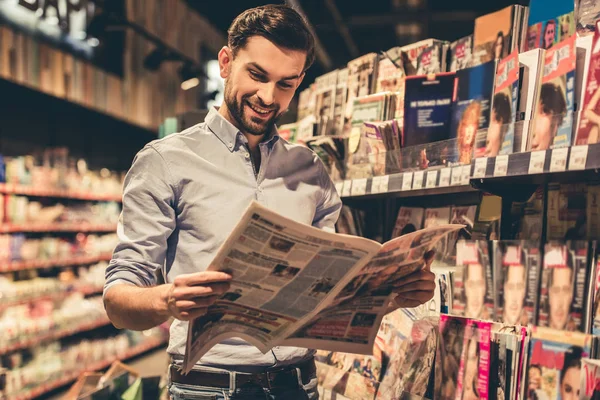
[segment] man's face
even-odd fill
[[[554,268],[552,272],[552,284],[549,290],[550,322],[552,328],[561,330],[565,328],[569,315],[570,306],[572,301],[573,289],[571,279],[571,268]]]
[[[561,397],[562,400],[575,400],[579,399],[580,377],[580,368],[576,367],[572,367],[567,369],[564,376],[560,387]]]
[[[535,122],[534,133],[532,139],[531,150],[545,150],[549,148],[553,140],[555,127],[553,125],[553,119],[552,115],[543,113],[541,102],[538,106],[538,115]]]
[[[545,30],[544,37],[544,48],[547,49],[551,47],[553,45],[555,37],[556,25],[553,23],[548,23]]]
[[[467,267],[467,273],[468,275],[465,283],[466,305],[465,316],[471,318],[478,318],[482,313],[486,288],[484,272],[483,266],[479,264],[472,264]]]
[[[504,322],[508,324],[514,325],[519,322],[519,318],[522,312],[526,288],[525,279],[524,280],[525,268],[521,265],[508,266],[507,278],[504,284]]]
[[[486,148],[485,152],[485,156],[496,156],[500,150],[501,142],[501,133],[502,125],[496,118],[496,113],[492,111],[492,118],[488,130]]]
[[[302,51],[285,49],[277,46],[262,36],[254,36],[249,38],[243,48],[238,49],[234,57],[230,49],[226,46],[219,52],[219,60],[221,77],[225,79],[225,88],[224,101],[235,124],[242,132],[254,135],[263,135],[270,132],[277,120],[287,109],[296,89],[304,76],[303,71],[306,58],[306,53]]]

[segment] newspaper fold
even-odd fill
[[[370,354],[381,320],[386,313],[392,296],[393,287],[406,276],[424,267],[426,254],[432,250],[437,242],[451,232],[461,229],[463,225],[442,225],[414,232],[381,244],[365,238],[328,232],[288,219],[253,201],[207,269],[230,272],[233,277],[230,289],[205,314],[190,323],[183,369],[187,374],[205,353],[222,340],[235,337],[245,340],[265,353],[275,346],[295,346],[353,353]]]

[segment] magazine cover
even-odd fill
[[[577,184],[568,184],[548,183],[547,208],[547,238],[550,240],[567,240],[586,239],[587,227],[586,217],[587,215],[587,184],[583,183]]]
[[[457,139],[457,151],[458,157],[457,162],[461,164],[469,164],[472,158],[475,141],[478,131],[489,127],[490,119],[490,109],[494,88],[496,65],[495,60],[480,65],[457,71],[456,76],[457,86],[453,100],[453,110],[450,137]]]
[[[423,228],[433,227],[449,223],[450,217],[450,207],[442,207],[438,208],[434,208],[426,209],[424,213],[424,217]],[[445,237],[437,243],[435,247],[435,263],[439,262],[444,259],[448,250],[448,244],[447,237]]]
[[[316,91],[316,102],[317,120],[318,126],[317,131],[317,135],[328,135],[333,133],[335,127],[334,122],[334,117],[335,95],[338,72],[339,71],[335,70],[316,78],[315,82],[317,86]]]
[[[381,53],[378,65],[376,89],[376,93],[389,91],[390,92],[398,92],[403,86],[401,83],[405,75],[402,64],[402,56],[400,47],[395,47]]]
[[[495,315],[494,306],[493,274],[491,262],[488,252],[488,242],[483,240],[477,241],[468,241],[460,240],[457,244],[457,264],[460,268],[457,269],[454,274],[453,303],[452,311],[454,315],[487,320],[493,320]]]
[[[528,25],[532,25],[536,23],[543,22],[552,19],[554,19],[558,16],[570,13],[574,11],[574,2],[559,0],[530,0],[529,5],[529,10]]]
[[[451,55],[451,59],[449,71],[454,72],[458,70],[466,68],[471,66],[472,59],[473,45],[473,35],[469,35],[451,43],[450,48]]]
[[[544,200],[545,196],[545,185],[540,185],[528,200],[524,202],[513,202],[511,210],[511,236],[518,240],[531,240],[538,241],[542,239],[541,234],[543,229],[545,204]]]
[[[455,73],[443,73],[434,75],[422,76],[408,76],[405,81],[404,116],[403,143],[405,147],[412,146],[449,139],[448,123],[450,120],[452,108],[452,100],[455,84]]]
[[[344,122],[344,117],[347,97],[348,87],[348,68],[338,69],[338,75],[336,84],[334,106],[334,110],[333,123],[334,129],[333,134],[338,135],[342,135],[345,121]]]
[[[587,186],[587,199],[586,203],[587,211],[587,233],[586,238],[596,240],[600,239],[600,184],[596,182],[590,182]]]
[[[588,66],[587,83],[583,86],[584,92],[584,98],[582,106],[578,108],[582,111],[581,112],[575,140],[575,145],[581,145],[598,143],[600,136],[600,37],[600,32],[595,31],[590,58]]]
[[[543,150],[551,148],[571,146],[572,137],[574,102],[574,93],[576,58],[576,49],[575,45],[576,35],[574,35],[564,41],[546,50],[544,70],[533,127],[530,133],[528,150]]]
[[[576,0],[576,30],[578,35],[582,36],[591,34],[595,31],[596,23],[600,17],[600,4],[595,0]]]
[[[515,132],[515,137],[514,152],[524,152],[527,150],[529,133],[532,129],[535,113],[537,109],[539,94],[541,86],[545,61],[545,50],[541,49],[536,49],[519,54],[520,71],[520,87],[518,111],[518,115],[523,122],[516,125],[523,132]]]
[[[475,19],[474,36],[473,66],[504,58],[514,50],[511,46],[513,42],[513,31],[514,21],[516,17],[516,6],[512,5],[503,9],[480,17]]]
[[[413,232],[422,228],[423,224],[424,209],[415,207],[401,207],[399,211],[393,231],[392,238],[398,237],[407,233]]]
[[[511,154],[514,150],[514,143],[515,125],[519,95],[519,72],[520,68],[519,59],[519,52],[516,50],[498,63],[496,75],[495,88],[490,119],[489,128],[487,134],[486,146],[483,152],[486,157],[494,157],[499,154]],[[474,157],[478,157],[481,151],[476,148]]]
[[[446,258],[444,260],[447,265],[452,266],[457,266],[456,253],[456,248],[458,240],[470,240],[472,236],[473,227],[476,215],[477,205],[471,206],[452,206],[450,223],[455,224],[462,224],[465,228],[457,232],[454,232],[448,236],[448,249]]]
[[[514,377],[518,372],[512,368],[517,364],[513,361],[516,357],[513,351],[517,346],[518,338],[514,332],[492,332],[491,352],[490,385],[489,399],[510,400],[515,397],[511,395]]]
[[[351,129],[351,124],[353,113],[354,100],[358,97],[363,97],[373,93],[376,82],[376,78],[378,55],[374,53],[369,53],[347,63],[348,72],[347,95],[346,102],[345,117],[344,134],[348,134]]]
[[[456,399],[470,400],[473,399],[488,399],[490,360],[491,336],[492,322],[469,320],[467,323],[465,334],[458,380],[456,391]]]
[[[459,375],[468,319],[442,314],[440,317],[440,323],[439,328],[441,337],[438,343],[438,349],[435,361],[435,380],[434,399],[451,400],[456,400],[456,395]]]
[[[446,64],[445,60],[447,51],[448,44],[447,42],[434,39],[426,39],[406,46],[401,47],[402,55],[402,64],[406,75],[410,76],[419,74],[419,61],[423,53],[428,53],[435,57],[433,54],[439,55],[437,60],[428,56],[421,62],[423,68],[428,68],[437,70],[437,72],[446,71]]]
[[[533,326],[532,336],[529,346],[529,354],[527,366],[526,400],[541,399],[550,399],[565,400],[578,398],[577,391],[580,386],[581,366],[582,357],[592,357],[593,336],[575,332],[567,332]]]
[[[443,65],[442,63],[445,53],[446,49],[446,45],[432,44],[434,45],[429,46],[422,50],[418,57],[417,62],[417,75],[435,74],[445,72],[445,69],[442,69]]]
[[[582,368],[580,374],[581,380],[579,390],[579,400],[596,400],[600,399],[600,360],[596,360],[588,358],[582,358],[581,363]]]
[[[496,289],[496,309],[497,321],[511,325],[522,325],[535,324],[538,301],[541,270],[541,254],[538,242],[530,241],[494,241],[494,274]]]
[[[570,241],[565,244],[551,242],[546,244],[545,248],[540,296],[540,308],[537,326],[569,331],[583,331],[585,327],[585,308],[588,291],[588,285],[592,284],[589,278],[591,274],[588,253],[588,241]]]

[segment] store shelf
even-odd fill
[[[529,186],[532,191],[538,185],[550,182],[584,182],[597,181],[600,177],[599,171],[600,167],[600,144],[584,145],[539,151],[518,153],[495,157],[475,159],[472,164],[471,177],[471,185],[484,191],[499,195],[516,195],[515,185],[519,185],[519,190],[526,197],[529,192],[523,188]]]
[[[388,196],[399,197],[414,197],[461,193],[475,191],[469,184],[471,165],[465,165],[431,170],[400,173],[375,177],[342,181],[336,183],[336,188],[342,198],[368,198]]]
[[[72,327],[63,329],[45,334],[28,339],[21,342],[6,346],[0,348],[0,355],[30,347],[41,343],[39,342],[57,340],[66,337],[74,335],[108,325],[111,323],[108,317],[102,317],[95,321],[82,324]]]
[[[0,225],[0,233],[38,232],[115,232],[117,228],[115,224],[74,224],[56,223],[46,224],[26,223],[24,224],[8,224]]]
[[[94,371],[106,369],[114,362],[118,360],[126,360],[137,356],[162,346],[167,343],[168,339],[151,339],[144,343],[132,348],[124,354],[118,356],[114,356],[102,361],[89,365],[74,373],[67,374],[60,379],[46,383],[18,396],[8,397],[7,400],[29,400],[43,395],[68,384],[74,381],[79,377],[81,373],[88,371]]]
[[[49,260],[35,260],[11,262],[0,262],[0,273],[34,269],[41,269],[53,267],[83,265],[96,263],[102,261],[110,261],[112,254],[110,253],[106,253],[94,256],[85,256],[69,258],[60,258]]]
[[[70,295],[74,293],[80,293],[85,296],[94,294],[98,294],[102,293],[103,287],[83,287],[79,289],[69,290],[65,290],[53,293],[37,296],[27,298],[13,301],[4,302],[0,302],[0,313],[11,307],[22,305],[35,303],[41,301],[49,300],[54,301],[61,300],[66,298]]]
[[[37,189],[34,187],[27,185],[14,184],[0,183],[0,193],[20,195],[36,197],[41,197],[60,198],[81,200],[96,201],[105,201],[122,202],[122,195],[100,195],[89,192],[74,191],[53,189]]]

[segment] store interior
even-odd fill
[[[431,270],[437,277],[434,298],[419,307],[396,310],[377,320],[380,325],[359,338],[369,345],[369,354],[316,349],[317,375],[321,399],[595,399],[600,397],[600,245],[600,110],[600,4],[593,0],[503,0],[450,2],[441,0],[290,0],[272,1],[230,0],[220,5],[199,0],[66,0],[0,0],[0,400],[51,399],[167,399],[169,323],[141,332],[114,328],[106,313],[102,299],[105,272],[116,245],[124,179],[137,153],[148,143],[202,123],[209,109],[222,103],[224,87],[216,55],[227,42],[227,30],[234,18],[246,9],[267,4],[288,4],[302,15],[315,39],[315,59],[277,126],[282,140],[309,148],[321,159],[343,203],[335,232],[383,242],[408,237],[405,258],[421,239],[413,232],[455,224],[462,227],[436,240]]]

